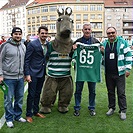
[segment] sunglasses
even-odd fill
[[[83,29],[86,30],[92,30],[88,28],[85,28],[87,29]]]
[[[116,32],[107,32],[107,35],[114,34]]]

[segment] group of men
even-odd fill
[[[11,38],[3,44],[0,49],[0,84],[3,80],[8,86],[8,94],[4,96],[5,117],[7,126],[11,128],[14,127],[13,121],[15,120],[20,122],[24,122],[28,121],[29,123],[33,123],[33,115],[41,118],[45,118],[45,116],[39,112],[39,108],[40,96],[45,79],[46,71],[46,67],[48,56],[49,42],[47,41],[48,33],[48,28],[44,26],[40,26],[38,30],[38,39],[28,42],[27,49],[21,41],[22,37],[22,30],[18,27],[14,27],[11,34]],[[75,41],[72,47],[72,51],[76,52],[75,51],[78,47],[77,42],[87,45],[91,45],[100,44],[99,48],[101,53],[104,57],[105,75],[106,85],[108,93],[108,107],[109,109],[106,115],[109,116],[113,114],[116,108],[115,88],[117,88],[118,101],[120,118],[125,121],[126,117],[126,112],[127,108],[125,90],[125,77],[129,77],[132,64],[132,58],[129,46],[127,42],[121,37],[117,36],[117,30],[113,27],[108,27],[106,31],[108,39],[101,44],[97,39],[91,36],[92,29],[90,24],[84,24],[82,30],[83,36]],[[74,95],[75,99],[74,116],[79,116],[80,114],[82,93],[84,82],[87,81],[89,93],[88,100],[89,104],[88,109],[92,117],[96,115],[95,107],[96,89],[96,82],[98,81],[88,79],[86,80],[76,80],[76,87]],[[24,90],[24,83],[25,79],[28,83],[28,91],[26,111],[26,119],[22,118],[22,109]],[[92,58],[87,62],[93,64],[94,58],[88,51],[82,50],[82,54],[88,53],[86,58]],[[13,97],[14,99],[14,106],[12,102]],[[81,58],[82,64],[84,63]]]

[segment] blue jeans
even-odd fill
[[[9,121],[13,121],[15,118],[15,120],[19,120],[20,116],[21,118],[22,110],[23,99],[24,91],[24,79],[22,78],[20,79],[4,79],[5,82],[8,86],[8,94],[6,95],[4,95],[4,100],[5,114],[5,118],[7,122]],[[14,105],[13,105],[12,101],[13,103],[13,98],[14,100]]]
[[[39,108],[40,96],[42,89],[45,78],[46,77],[37,78],[39,77],[31,77],[32,81],[33,82],[28,83],[28,91],[27,102],[26,115],[27,117],[31,117],[39,112]]]
[[[83,87],[84,85],[84,81],[77,81],[76,84],[76,90],[74,95],[75,97],[75,103],[74,110],[80,110],[81,106],[80,106],[82,94]],[[94,82],[86,82],[88,83],[89,97],[88,96],[89,104],[88,109],[90,110],[94,110],[95,108],[95,98],[96,94],[95,91],[96,83]]]

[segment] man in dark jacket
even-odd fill
[[[40,96],[44,80],[45,80],[46,68],[46,58],[48,54],[47,49],[48,51],[48,43],[46,40],[48,34],[48,30],[47,27],[43,26],[40,26],[38,30],[38,34],[39,38],[29,43],[28,47],[27,48],[25,58],[24,71],[26,79],[26,80],[28,83],[28,91],[27,102],[27,106],[26,113],[27,121],[31,123],[33,122],[32,115],[37,116],[41,118],[45,118],[44,117],[43,115],[39,113],[39,106]]]
[[[24,41],[24,45],[26,46],[26,49],[31,40],[30,39],[30,35],[27,35],[26,37],[26,41]]]
[[[92,37],[91,34],[92,30],[91,29],[91,25],[89,24],[84,24],[83,27],[82,31],[83,33],[83,37],[80,38],[76,40],[73,46],[74,49],[78,48],[77,47],[76,42],[85,43],[83,44],[92,45],[97,43],[101,44],[100,43],[97,39]],[[89,93],[89,104],[88,108],[90,112],[91,117],[92,116],[95,116],[96,115],[95,108],[95,96],[96,96],[95,92],[96,82],[93,82],[87,81]],[[78,116],[80,115],[79,111],[81,107],[80,105],[81,101],[82,92],[84,83],[84,81],[76,81],[76,88],[74,96],[75,96],[75,102],[74,111],[75,109],[74,114],[74,116]]]

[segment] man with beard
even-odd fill
[[[21,122],[26,122],[26,120],[25,119],[21,117],[22,111],[22,107],[24,91],[24,85],[23,70],[24,60],[26,49],[24,45],[21,41],[22,37],[22,30],[18,27],[14,27],[11,34],[12,37],[5,43],[1,45],[0,52],[0,82],[1,84],[3,80],[7,85],[8,87],[8,93],[4,95],[4,99],[5,115],[6,122],[7,126],[11,128],[14,127],[13,121],[15,120]],[[14,97],[14,105],[12,104],[12,100]]]
[[[48,35],[48,31],[47,27],[43,26],[40,26],[38,30],[38,38],[35,40],[30,42],[28,45],[26,52],[25,58],[24,71],[26,80],[28,83],[28,93],[27,100],[26,117],[28,122],[31,123],[33,122],[33,118],[32,117],[33,115],[42,118],[46,117],[39,113],[39,106],[40,96],[44,80],[45,80],[46,70],[46,60],[48,53],[48,41],[46,40]]]

